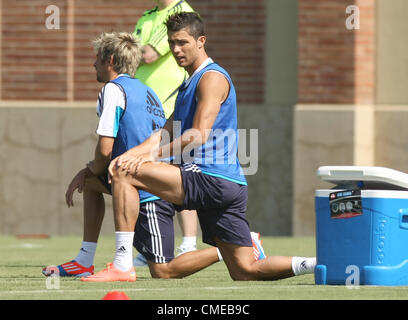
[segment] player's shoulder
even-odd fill
[[[215,89],[216,90],[229,90],[230,85],[231,83],[231,79],[228,73],[221,67],[215,63],[210,64],[202,70],[202,74],[197,86],[199,91],[202,90],[206,91],[207,89],[211,88],[211,90]]]
[[[177,13],[184,12],[194,12],[194,9],[184,0],[180,0],[175,6],[170,9],[167,15],[169,16]]]
[[[105,94],[108,93],[114,93],[121,92],[122,90],[121,86],[117,83],[110,81],[103,86],[102,90],[103,90]]]
[[[101,89],[99,95],[99,101],[103,103],[103,101],[110,101],[120,99],[122,100],[125,94],[123,87],[116,83],[112,82],[107,82]]]
[[[228,71],[221,66],[215,62],[214,62],[210,64],[204,69],[204,71],[205,73],[210,72],[217,73],[222,77],[226,78],[228,81],[232,81],[231,75],[230,75]]]
[[[158,7],[156,6],[155,8],[148,10],[147,10],[143,13],[142,17],[147,17],[157,12],[158,11]]]
[[[198,86],[209,86],[217,88],[218,87],[226,85],[230,82],[226,75],[218,70],[211,69],[207,69],[202,75],[198,83]]]

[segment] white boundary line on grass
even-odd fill
[[[0,291],[0,296],[8,295],[29,294],[58,293],[78,293],[101,292],[117,291],[132,292],[155,291],[164,291],[174,289],[181,289],[176,287],[167,287],[163,288],[132,288],[88,289],[61,289],[33,290],[24,290]],[[236,290],[259,289],[308,289],[312,288],[316,289],[341,288],[347,289],[347,286],[337,286],[333,285],[327,286],[322,286],[311,284],[309,285],[283,285],[261,286],[246,286],[232,287],[234,286],[226,287],[200,287],[195,289],[204,290],[215,290],[213,291],[222,290]],[[407,290],[407,287],[403,286],[388,287],[380,286],[376,286],[362,286],[359,288],[392,288],[393,290],[397,289],[403,290]],[[194,288],[190,288],[190,290],[194,290]]]
[[[175,287],[168,287],[164,288],[122,288],[100,289],[63,289],[59,289],[51,290],[53,289],[41,290],[18,290],[6,291],[0,292],[0,295],[25,294],[31,294],[54,293],[74,293],[97,292],[120,291],[130,292],[153,291],[163,291],[171,289],[178,289]],[[201,287],[196,289],[203,290],[236,290],[257,289],[274,288],[278,289],[303,288],[316,288],[316,285],[275,285],[270,287],[262,286],[228,287]]]

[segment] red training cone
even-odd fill
[[[102,300],[130,300],[128,296],[127,296],[125,292],[119,291],[112,291],[110,292],[109,292],[104,296]]]

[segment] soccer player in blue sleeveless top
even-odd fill
[[[254,259],[250,230],[245,216],[247,199],[247,183],[237,158],[237,118],[235,89],[228,73],[208,57],[204,47],[206,39],[202,19],[195,13],[179,13],[169,18],[167,24],[170,48],[178,64],[186,69],[190,76],[180,88],[176,103],[174,114],[166,123],[163,129],[155,133],[143,143],[113,160],[109,167],[113,189],[115,215],[127,220],[137,211],[140,200],[138,190],[145,190],[175,204],[180,209],[197,209],[204,242],[218,247],[229,271],[231,278],[235,280],[274,280],[313,272],[315,265],[315,258],[272,256],[259,260]],[[174,266],[183,261],[190,271],[185,274],[190,274],[216,261],[215,251],[199,250],[177,257],[168,264],[157,265],[153,272],[162,277],[170,277]],[[175,163],[171,164],[160,161],[170,155],[175,157]]]
[[[99,118],[97,130],[98,138],[94,159],[75,175],[68,187],[66,194],[66,202],[69,207],[73,206],[73,195],[76,190],[83,194],[84,205],[83,210],[84,218],[83,241],[77,256],[72,260],[57,266],[50,266],[43,269],[43,274],[47,276],[51,275],[84,277],[92,275],[94,270],[94,258],[98,239],[105,211],[105,204],[103,194],[111,194],[111,186],[108,182],[107,169],[110,160],[142,142],[165,123],[165,116],[159,99],[152,89],[131,76],[135,73],[142,57],[141,43],[131,34],[123,32],[102,33],[93,43],[96,55],[95,68],[97,81],[104,84],[99,94],[96,111]],[[174,234],[173,225],[174,208],[172,204],[144,191],[139,190],[141,215],[132,230],[119,230],[115,233],[117,250],[111,269],[118,275],[115,280],[135,281],[136,277],[132,262],[132,244],[154,262],[159,263],[171,260],[174,256]],[[154,223],[155,229],[149,228]],[[115,220],[115,225],[121,223]]]

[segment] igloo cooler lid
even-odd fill
[[[335,184],[337,188],[348,188],[371,189],[396,190],[408,190],[408,174],[392,169],[383,167],[367,166],[323,166],[318,168],[317,175],[319,177],[324,181]]]

